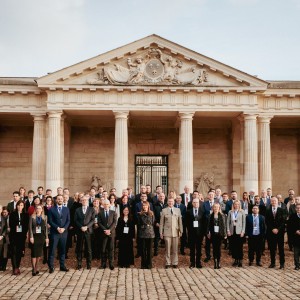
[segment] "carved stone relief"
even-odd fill
[[[87,80],[87,83],[95,85],[100,84],[114,84],[133,85],[144,84],[153,85],[157,84],[164,85],[202,85],[208,82],[208,75],[206,70],[196,65],[186,63],[170,55],[163,54],[161,50],[156,48],[150,48],[145,56],[129,57],[124,65],[116,64],[104,67],[97,73],[98,77],[96,78]]]
[[[213,172],[210,176],[208,173],[209,172],[202,172],[199,177],[195,179],[194,184],[194,188],[204,195],[205,198],[208,192],[211,188],[216,188],[215,185],[214,180],[215,176]]]

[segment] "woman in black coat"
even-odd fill
[[[135,237],[135,225],[129,212],[129,208],[125,207],[121,213],[121,216],[119,217],[116,229],[116,233],[119,247],[118,258],[118,266],[122,268],[124,267],[127,268],[131,266],[129,265],[134,265],[133,240]]]
[[[9,227],[10,229],[9,236],[11,251],[11,258],[13,269],[13,275],[20,275],[20,264],[24,249],[25,249],[25,243],[28,229],[28,225],[29,219],[27,213],[23,212],[24,206],[24,202],[21,200],[19,200],[16,205],[16,209],[10,214],[9,219]]]
[[[208,234],[208,238],[211,239],[212,244],[213,248],[214,266],[215,269],[220,269],[221,246],[223,240],[226,236],[226,222],[225,217],[226,216],[221,213],[220,204],[216,203],[215,203],[212,208],[213,212],[210,214],[208,222],[207,230]]]

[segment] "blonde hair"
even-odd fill
[[[219,207],[218,213],[221,213],[222,215],[222,210],[220,204],[218,203],[214,203],[212,207],[213,210],[213,207],[218,206],[218,209]],[[213,211],[213,213],[214,213],[214,212]]]
[[[240,200],[235,200],[232,205],[232,207],[231,211],[232,211],[236,210],[234,208],[234,206],[237,202],[239,205],[238,211],[242,211],[241,206]]]

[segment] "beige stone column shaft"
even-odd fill
[[[192,192],[194,183],[193,182],[193,130],[192,125],[193,117],[194,113],[190,112],[179,112],[180,121],[179,144],[179,188],[178,192],[180,193],[184,190],[184,186],[187,185]]]
[[[65,121],[66,115],[63,114],[61,117],[61,129],[60,133],[61,145],[60,151],[61,151],[60,157],[61,165],[61,171],[60,169],[61,178],[60,182],[61,187],[64,187],[64,173],[65,159],[64,155],[65,149],[64,145],[65,143],[64,139],[65,125]]]
[[[244,188],[246,192],[253,190],[258,194],[258,155],[257,134],[257,127],[256,120],[257,116],[253,114],[245,114],[244,117]]]
[[[62,144],[61,139],[61,118],[62,112],[53,111],[48,113],[48,124],[47,147],[46,171],[46,188],[51,188],[55,195],[57,187],[61,186],[61,148]]]
[[[127,188],[128,184],[128,123],[128,117],[129,111],[114,111],[115,119],[115,137],[114,160],[114,186],[116,189],[117,196],[121,196],[123,189]]]
[[[264,189],[265,190],[268,188],[272,188],[272,174],[271,155],[270,132],[270,123],[272,116],[258,116],[258,150],[259,156],[258,154],[259,160],[259,187],[260,191]]]
[[[31,189],[36,190],[38,186],[43,186],[44,188],[45,182],[46,158],[46,115],[42,114],[33,114],[34,126],[33,139],[32,162],[32,174]]]

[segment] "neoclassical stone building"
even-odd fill
[[[59,186],[69,187],[72,192],[89,189],[92,175],[97,175],[106,188],[116,187],[118,194],[129,185],[135,187],[142,183],[162,184],[165,190],[175,190],[180,193],[186,184],[205,192],[209,186],[220,186],[224,192],[236,189],[239,193],[253,189],[257,191],[270,187],[276,192],[286,194],[288,188],[292,187],[299,192],[300,144],[300,82],[266,81],[238,70],[155,35],[151,35],[140,40],[39,78],[0,78],[0,179],[0,201],[5,204],[11,197],[11,192],[20,186],[36,189],[40,185],[54,190]]]

